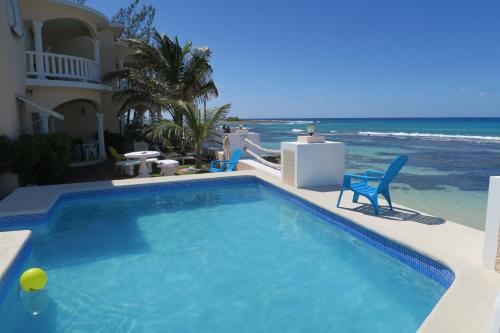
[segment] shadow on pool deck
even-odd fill
[[[406,221],[419,223],[427,225],[437,225],[445,223],[445,219],[421,213],[412,209],[394,206],[394,210],[390,210],[385,201],[380,197],[379,202],[380,213],[378,217],[388,220],[401,221]],[[373,216],[373,209],[371,204],[362,202],[354,203],[350,202],[352,198],[352,191],[346,191],[343,200],[339,209],[350,211]],[[308,191],[327,194],[331,199],[331,204],[336,205],[337,200],[341,187],[337,185],[330,185],[332,186],[311,187],[303,189]],[[364,200],[361,197],[360,200]]]
[[[442,218],[422,214],[416,211],[412,210],[406,208],[396,207],[391,211],[388,206],[380,206],[380,213],[378,217],[389,220],[400,221],[406,221],[415,222],[428,225],[437,225],[442,224],[446,221]],[[373,215],[373,209],[371,204],[362,203],[358,203],[359,206],[352,208],[341,207],[339,208],[361,213],[367,215]]]

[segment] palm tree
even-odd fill
[[[114,99],[122,102],[120,114],[137,104],[149,106],[153,108],[162,105],[161,100],[183,101],[196,104],[219,95],[217,88],[211,77],[213,71],[209,61],[212,53],[208,47],[193,48],[190,41],[181,46],[177,37],[172,39],[153,30],[151,42],[137,39],[126,39],[130,46],[136,50],[133,63],[125,69],[116,71],[106,75],[105,80],[110,81],[119,80],[126,83],[126,88],[119,91],[112,95]],[[170,112],[174,122],[182,127],[182,117],[184,113],[174,102],[165,106],[166,111]]]
[[[229,104],[211,109],[207,109],[206,112],[202,112],[195,104],[181,101],[163,101],[167,104],[170,104],[180,112],[184,118],[184,125],[179,125],[170,120],[159,120],[150,125],[147,131],[146,137],[154,141],[161,141],[172,136],[172,135],[186,139],[190,142],[194,150],[196,161],[195,166],[197,169],[201,168],[201,152],[202,144],[211,138],[215,133],[215,128],[216,124],[224,119],[227,115],[230,109],[231,105]]]

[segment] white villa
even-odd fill
[[[123,24],[110,22],[106,16],[94,9],[65,0],[0,0],[0,43],[2,50],[0,57],[0,134],[14,138],[21,134],[60,132],[68,133],[72,138],[87,142],[97,137],[98,158],[105,159],[104,131],[120,132],[120,121],[117,115],[117,106],[112,104],[111,97],[114,87],[101,81],[103,74],[123,67],[125,58],[132,53],[117,38],[124,28]],[[0,180],[0,187],[7,186],[10,180],[4,175]]]

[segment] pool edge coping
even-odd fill
[[[470,284],[470,271],[462,272],[462,266],[455,261],[428,251],[424,248],[412,244],[372,227],[364,221],[358,221],[348,214],[324,205],[296,189],[291,188],[275,179],[254,171],[242,171],[229,174],[213,174],[167,177],[159,177],[146,182],[142,179],[127,180],[116,184],[105,182],[83,183],[50,186],[52,192],[57,194],[53,199],[48,209],[55,205],[60,196],[66,193],[80,192],[95,189],[115,188],[115,186],[135,186],[152,185],[173,182],[193,181],[205,179],[225,178],[247,176],[252,176],[282,190],[298,197],[313,205],[346,219],[351,222],[380,236],[401,245],[442,264],[449,268],[455,275],[455,280],[441,298],[419,328],[419,332],[435,332],[438,328],[440,332],[470,332],[471,323],[464,320],[457,320],[456,313],[450,313],[449,304],[456,302],[458,290],[464,295],[463,284]],[[476,316],[473,321],[474,331],[479,332],[486,332],[489,327],[489,316],[494,308],[482,305],[489,310],[480,317]],[[490,272],[482,272],[476,276],[487,281],[484,288],[496,293],[500,290],[500,279],[497,274],[492,278]],[[19,215],[27,211],[22,211],[12,214],[8,212],[2,211],[0,206],[0,216],[13,215]],[[454,318],[448,320],[443,316],[447,313]],[[39,209],[28,213],[44,213]],[[485,295],[485,297],[490,296],[496,299],[496,295]],[[486,303],[492,303],[488,297]],[[445,326],[446,323],[454,324],[450,326]]]

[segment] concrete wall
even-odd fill
[[[500,221],[500,176],[490,177],[489,189],[488,194],[487,213],[485,227],[484,266],[489,269],[500,271],[500,248],[499,243]]]
[[[81,36],[70,39],[61,41],[50,46],[52,47],[50,52],[74,56],[81,57],[89,59],[94,60],[94,47],[91,38],[87,36]]]
[[[12,137],[16,137],[20,131],[20,116],[17,108],[16,93],[24,96],[25,88],[25,81],[26,75],[23,55],[24,47],[24,39],[16,37],[11,31],[8,22],[7,12],[3,9],[7,8],[7,0],[0,0],[0,47],[1,45],[0,59],[0,135],[6,135]]]
[[[90,140],[95,140],[95,136],[97,133],[97,121],[95,108],[91,103],[75,101],[54,109],[65,116],[65,120],[54,119],[54,131],[57,132],[67,133],[71,135],[73,139],[80,139],[86,142]]]
[[[283,180],[286,184],[300,188],[334,185],[341,185],[343,180],[345,164],[345,144],[340,142],[327,142],[320,143],[281,142],[282,158],[282,174]]]

